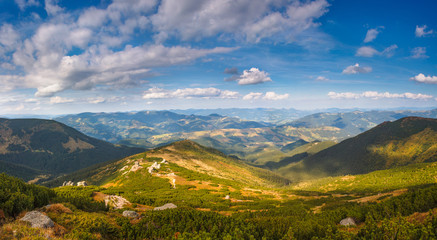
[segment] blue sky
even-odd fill
[[[0,0],[0,85],[0,114],[59,114],[83,112],[150,110],[159,109],[218,108],[239,107],[243,108],[266,107],[307,109],[338,108],[360,108],[437,107],[437,2],[432,0],[402,1],[371,1],[323,0],[301,1],[273,0],[161,0],[89,0],[85,1],[53,0]]]

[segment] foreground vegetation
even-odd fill
[[[3,239],[17,239],[17,236],[34,236],[30,239],[45,239],[48,233],[53,239],[432,239],[437,237],[437,184],[412,187],[404,194],[388,198],[381,197],[375,201],[364,202],[356,201],[363,193],[353,192],[349,195],[343,195],[313,192],[293,192],[283,189],[276,189],[282,195],[280,200],[265,194],[261,188],[258,194],[249,196],[235,195],[229,200],[222,198],[234,187],[239,187],[232,183],[200,174],[194,174],[185,169],[169,166],[179,171],[180,176],[185,176],[184,172],[197,182],[209,181],[212,189],[196,190],[192,187],[182,186],[172,190],[170,183],[160,178],[148,176],[154,184],[134,184],[137,180],[145,181],[138,172],[129,175],[130,183],[126,182],[125,187],[60,187],[53,189],[27,184],[20,180],[3,174],[0,175],[0,207],[5,215],[4,224],[0,229],[0,234]],[[122,211],[107,207],[101,202],[96,201],[92,196],[97,192],[125,195],[133,204],[125,207],[141,213],[141,218],[134,220],[122,216]],[[22,216],[21,212],[39,208],[57,224],[53,230],[32,229],[26,224],[16,220]],[[178,204],[178,208],[161,211],[153,211],[143,208],[147,205],[157,206],[171,201]],[[339,221],[347,217],[354,218],[358,225],[347,227],[339,225]],[[294,193],[292,197],[287,197],[286,193]],[[242,187],[234,191],[244,192]],[[129,196],[129,192],[136,193],[135,196]],[[425,170],[432,167],[420,166]],[[232,200],[239,197],[241,202]],[[152,198],[161,202],[151,202]]]

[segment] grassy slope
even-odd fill
[[[431,162],[436,160],[437,152],[437,119],[429,119],[413,117],[409,117],[393,122],[386,122],[366,132],[317,153],[305,159],[300,163],[290,166],[285,169],[281,169],[281,173],[294,180],[305,179],[309,178],[350,174],[360,174],[382,169],[386,169],[398,166],[424,162]]]
[[[373,192],[373,193],[389,191],[421,185],[434,184],[437,182],[437,163],[420,163],[391,169],[375,171],[370,173],[358,175],[350,175],[334,177],[330,177],[309,181],[302,182],[292,187],[293,190],[311,191],[320,192],[358,193]]]

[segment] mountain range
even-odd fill
[[[52,120],[30,119],[0,119],[0,168],[3,172],[29,180],[41,174],[58,175],[72,172],[94,164],[131,155],[143,151],[143,148],[135,148],[123,146],[117,146],[107,142],[89,137],[78,131],[61,123]]]

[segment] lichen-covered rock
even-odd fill
[[[134,211],[125,210],[127,211],[123,211],[122,215],[125,217],[132,218],[138,218],[139,216],[140,215],[136,212]]]
[[[54,227],[54,223],[49,217],[38,211],[30,211],[32,212],[27,212],[25,216],[19,220],[24,221],[25,221],[30,223],[32,227],[37,228],[50,228]]]
[[[343,219],[340,221],[340,225],[347,226],[355,226],[356,224],[356,223],[354,219],[350,217]]]
[[[154,210],[163,210],[176,208],[178,207],[174,204],[172,203],[168,203],[164,205],[159,207],[155,207]]]

